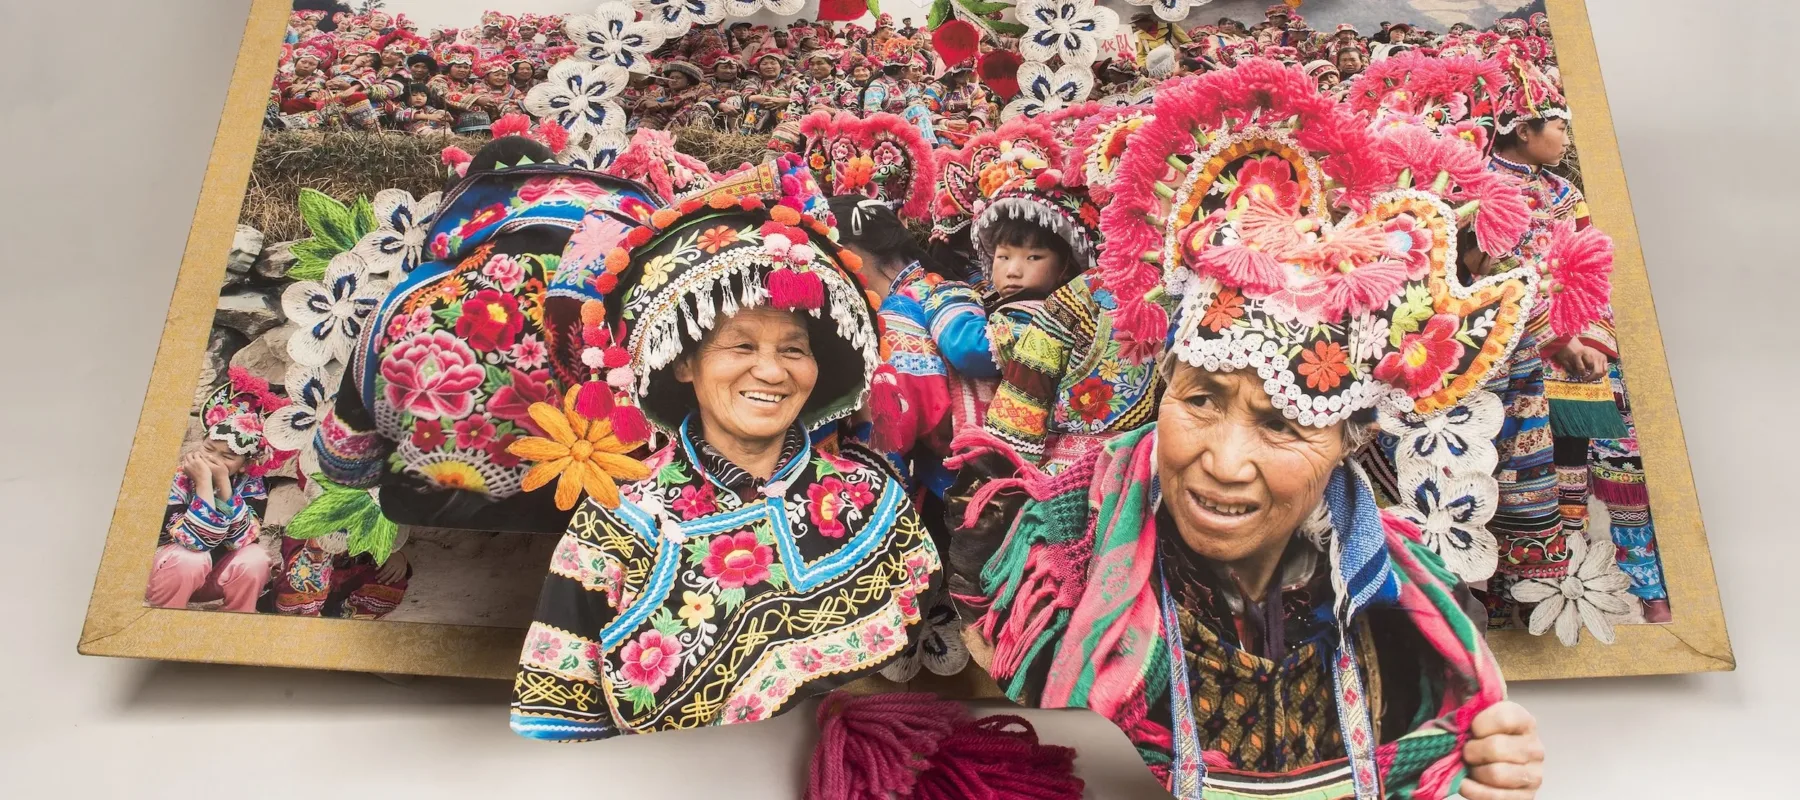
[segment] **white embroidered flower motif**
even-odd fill
[[[644,72],[650,69],[648,53],[662,43],[661,29],[654,22],[638,20],[635,8],[622,3],[611,2],[602,4],[594,14],[573,15],[565,22],[565,31],[578,48],[577,55],[586,61],[625,70]]]
[[[1374,363],[1387,351],[1390,328],[1389,321],[1384,317],[1366,313],[1352,319],[1349,334],[1353,360],[1362,363]]]
[[[334,399],[342,378],[343,366],[311,367],[295,364],[289,367],[283,384],[290,402],[270,415],[265,427],[265,434],[271,445],[279,449],[305,452],[311,449],[314,434],[323,411]]]
[[[789,16],[799,13],[805,5],[805,0],[723,0],[726,15],[735,18],[749,17],[763,11],[782,16]]]
[[[1581,534],[1569,538],[1569,574],[1561,579],[1535,578],[1514,584],[1511,595],[1519,602],[1537,604],[1528,618],[1528,631],[1534,635],[1541,635],[1553,627],[1559,640],[1566,646],[1575,646],[1584,625],[1599,641],[1610,644],[1615,641],[1614,622],[1631,612],[1630,579],[1617,565],[1613,548],[1609,546],[1591,546]]]
[[[1172,22],[1182,21],[1188,16],[1190,9],[1209,4],[1213,0],[1127,0],[1131,5],[1140,6],[1150,6],[1157,17],[1165,21]]]
[[[1422,419],[1409,418],[1384,405],[1378,415],[1381,430],[1399,440],[1395,453],[1396,475],[1402,491],[1409,491],[1430,477],[1491,476],[1498,461],[1494,441],[1504,423],[1504,405],[1494,393],[1476,390],[1452,408]]]
[[[642,13],[644,19],[658,28],[665,39],[683,36],[694,26],[717,24],[725,19],[725,3],[720,0],[632,0],[631,5]]]
[[[962,638],[964,624],[950,603],[938,603],[926,612],[917,641],[910,644],[879,672],[884,678],[901,684],[916,677],[921,667],[934,675],[947,676],[958,674],[970,661],[970,654]]]
[[[1484,525],[1492,517],[1497,503],[1497,481],[1489,475],[1472,475],[1448,478],[1429,478],[1412,489],[1410,504],[1402,504],[1388,510],[1420,527],[1420,541],[1443,558],[1447,567],[1466,583],[1485,580],[1494,574],[1498,560],[1498,543]]]
[[[416,200],[409,192],[399,189],[386,189],[377,193],[371,204],[379,226],[360,240],[354,249],[363,259],[370,274],[399,278],[408,274],[423,261],[426,240],[441,199],[441,193],[432,193]]]
[[[1017,77],[1021,92],[1003,109],[1002,118],[1010,119],[1020,115],[1033,116],[1054,111],[1086,100],[1092,89],[1092,72],[1087,64],[1066,64],[1054,70],[1040,62],[1030,61],[1023,64],[1018,71]]]
[[[1016,19],[1028,29],[1020,41],[1020,54],[1026,62],[1048,62],[1054,57],[1060,57],[1064,65],[1089,65],[1098,57],[1100,42],[1111,38],[1118,26],[1117,13],[1110,9],[1096,6],[1092,0],[1021,0],[1016,8]]]
[[[390,284],[370,278],[364,259],[353,250],[338,255],[331,260],[321,281],[300,281],[289,286],[283,293],[282,306],[287,318],[302,327],[289,338],[288,353],[295,363],[305,366],[323,367],[333,361],[347,363],[354,343],[391,288]]]
[[[572,140],[607,133],[623,134],[627,116],[614,99],[625,87],[629,73],[616,67],[599,65],[575,59],[566,59],[551,67],[546,81],[533,88],[527,95],[524,106],[535,118],[551,118],[570,132]]]
[[[629,137],[622,131],[606,131],[591,137],[580,147],[570,146],[558,155],[559,162],[582,169],[597,171],[603,170],[611,165],[629,144]]]

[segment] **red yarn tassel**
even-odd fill
[[[995,716],[971,722],[962,705],[926,694],[887,694],[858,698],[839,692],[826,697],[819,709],[820,739],[811,762],[807,800],[886,800],[893,797],[911,797],[917,800],[1074,800],[1081,796],[1085,784],[1073,775],[1074,749],[1040,744],[1030,723],[1018,716]]]
[[[1122,301],[1115,323],[1115,330],[1130,341],[1154,345],[1159,349],[1167,334],[1168,318],[1166,311],[1158,304],[1141,298]]]
[[[900,429],[904,413],[904,401],[898,383],[898,376],[892,366],[884,364],[876,370],[871,386],[869,398],[869,409],[872,426],[871,445],[878,452],[897,452],[905,443]]]
[[[649,440],[651,432],[650,426],[643,412],[635,406],[623,405],[616,405],[611,412],[610,418],[614,435],[623,443],[641,443]]]
[[[771,306],[785,310],[818,310],[824,306],[824,286],[819,276],[811,272],[798,272],[785,268],[773,270],[768,281]]]
[[[590,380],[581,385],[576,396],[575,407],[576,412],[590,420],[610,417],[614,409],[614,400],[611,388],[602,381]]]

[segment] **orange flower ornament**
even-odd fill
[[[508,453],[536,463],[523,477],[522,489],[533,492],[557,479],[554,502],[560,510],[572,510],[584,492],[609,509],[620,504],[619,483],[644,479],[650,475],[647,465],[626,455],[638,447],[642,442],[622,442],[613,434],[611,421],[604,419],[590,421],[575,410],[576,389],[567,391],[562,409],[547,403],[534,403],[528,410],[533,421],[547,433],[548,437],[521,437],[508,447]]]

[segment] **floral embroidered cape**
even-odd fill
[[[516,676],[511,725],[517,733],[534,739],[573,740],[762,720],[787,710],[796,702],[872,673],[901,653],[921,618],[921,599],[939,583],[939,555],[901,486],[869,451],[847,444],[835,456],[807,445],[776,470],[764,492],[744,501],[701,471],[702,460],[684,435],[648,460],[653,476],[623,488],[621,506],[610,511],[590,499],[578,509],[554,554]]]

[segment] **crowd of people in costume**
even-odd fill
[[[560,534],[515,683],[513,729],[536,738],[573,740],[764,719],[857,677],[953,674],[975,662],[1013,699],[1035,706],[1092,708],[1123,728],[1153,772],[1180,798],[1220,780],[1245,797],[1309,787],[1319,796],[1531,796],[1541,758],[1528,714],[1508,702],[1483,630],[1499,626],[1611,641],[1616,623],[1669,617],[1610,305],[1611,240],[1591,225],[1579,188],[1551,171],[1569,152],[1569,116],[1543,20],[1503,20],[1495,30],[1316,32],[1284,5],[1255,27],[1134,24],[1131,50],[1105,63],[1107,93],[1049,114],[999,121],[978,83],[965,116],[907,98],[906,72],[857,88],[865,104],[842,102],[844,58],[949,76],[913,38],[879,22],[876,31],[699,27],[666,45],[665,77],[639,86],[631,144],[599,171],[556,163],[567,141],[497,102],[481,106],[502,134],[455,165],[459,176],[417,234],[395,290],[355,314],[355,363],[321,411],[311,454],[334,485],[378,491],[383,514],[402,524]],[[178,470],[149,599],[165,606],[216,593],[235,611],[255,606],[258,479],[274,457],[257,421],[282,399],[233,382],[205,410],[206,442]],[[782,152],[722,174],[675,149],[683,127],[752,121]],[[723,106],[701,95],[722,80],[752,82]],[[1588,530],[1591,497],[1608,507],[1606,532]],[[545,29],[499,19],[481,33]],[[784,84],[795,60],[818,72]]]
[[[1017,92],[1016,77],[1002,69],[984,79],[976,69],[987,53],[1019,50],[1018,38],[983,32],[971,51],[934,43],[933,32],[881,13],[868,29],[857,23],[798,21],[779,27],[739,21],[700,26],[661,44],[649,56],[653,70],[636,73],[620,99],[632,129],[700,127],[769,138],[774,149],[791,149],[799,142],[798,119],[815,110],[896,114],[919,128],[929,142],[958,146],[999,124],[1007,98]],[[402,13],[336,14],[323,32],[324,11],[296,11],[292,16],[271,102],[270,125],[296,129],[396,130],[411,133],[484,133],[503,114],[525,112],[525,93],[548,78],[550,66],[577,55],[563,16],[485,12],[476,28],[422,31]],[[1502,39],[1516,43],[1553,71],[1555,59],[1546,15],[1501,20],[1488,31],[1457,23],[1441,33],[1400,21],[1362,32],[1347,24],[1316,30],[1296,10],[1277,4],[1254,26],[1227,17],[1210,24],[1169,23],[1147,12],[1134,15],[1129,28],[1101,46],[1090,99],[1112,105],[1147,103],[1155,86],[1172,78],[1230,67],[1242,59],[1261,56],[1300,65],[1325,88],[1342,87],[1376,61],[1414,48],[1429,53],[1478,50],[1491,55]]]

